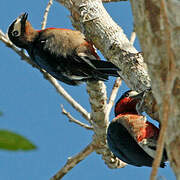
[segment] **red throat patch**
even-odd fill
[[[138,114],[136,110],[136,101],[134,101],[130,98],[128,97],[126,97],[122,99],[116,104],[115,108],[115,112],[116,116],[119,114],[124,114],[128,113],[126,114],[132,114],[130,113],[134,114]]]
[[[143,127],[141,128],[140,129],[139,135],[137,137],[137,141],[140,142],[144,139],[147,139],[153,137],[158,137],[159,131],[159,129],[151,123],[147,121]]]

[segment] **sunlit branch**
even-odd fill
[[[71,122],[75,123],[84,128],[88,130],[93,130],[93,127],[81,122],[73,117],[71,114],[64,109],[63,105],[61,105],[62,113],[63,114],[68,117],[69,121],[70,122]]]
[[[64,168],[59,169],[61,170],[59,171],[50,179],[53,180],[59,180],[63,178],[63,176],[64,176],[74,167],[80,162],[84,159],[94,151],[94,147],[92,143],[89,144],[89,145],[85,147],[86,148],[81,151],[81,152],[74,156],[69,158],[68,159],[66,163],[63,167]]]

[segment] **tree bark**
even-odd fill
[[[135,29],[138,35],[146,63],[146,65],[142,56],[133,46],[129,41],[121,28],[113,21],[104,8],[101,0],[57,0],[67,8],[68,8],[71,13],[71,20],[74,27],[84,33],[87,39],[93,43],[99,49],[106,59],[117,65],[121,70],[119,73],[123,80],[125,81],[129,88],[139,91],[145,90],[152,85],[153,93],[149,93],[147,97],[147,111],[153,119],[159,120],[160,119],[164,134],[161,137],[163,143],[165,137],[165,143],[171,165],[178,179],[180,179],[180,133],[179,129],[180,121],[180,60],[179,50],[180,44],[180,2],[177,0],[173,0],[163,1],[165,0],[155,1],[143,0],[135,1],[131,0],[135,23]],[[106,90],[104,85],[101,81],[96,83],[88,83],[87,87],[90,99],[92,110],[91,117],[88,112],[82,113],[87,120],[92,121],[94,131],[93,142],[92,146],[95,148],[96,152],[102,154],[103,158],[109,167],[114,168],[122,167],[125,165],[121,161],[114,157],[107,147],[106,142],[106,131],[109,121],[106,115],[107,106],[106,101]],[[7,40],[2,35],[1,39],[4,43]],[[19,51],[16,52],[22,56],[25,55]],[[101,96],[96,97],[97,93]],[[158,113],[158,112],[160,112],[160,118]],[[109,0],[104,1],[109,2]]]
[[[143,0],[135,1],[131,0],[131,3],[134,17],[135,25],[135,31],[137,32],[144,55],[145,61],[147,63],[149,75],[150,75],[152,85],[153,93],[157,102],[159,107],[160,117],[161,123],[167,124],[167,128],[165,131],[165,145],[168,152],[168,156],[171,165],[176,175],[177,179],[180,179],[180,129],[179,131],[180,123],[180,52],[180,7],[180,2],[177,0],[172,0],[164,1],[166,0],[155,1]]]

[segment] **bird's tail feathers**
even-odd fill
[[[166,167],[166,163],[165,162],[161,162],[160,167],[162,168]]]

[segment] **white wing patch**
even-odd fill
[[[81,80],[85,79],[85,77],[73,75],[70,76],[66,75],[67,77],[73,80]],[[88,78],[87,76],[86,78]]]
[[[15,21],[13,32],[12,30],[12,35],[17,37],[18,36],[22,35],[21,34],[21,18],[17,18],[16,23]],[[14,33],[17,32],[16,34]]]
[[[156,150],[155,150],[149,147],[156,147],[156,145],[157,145],[155,140],[151,139],[153,140],[147,139],[149,140],[146,139],[142,140],[142,141],[138,143],[145,152],[154,159],[155,158]]]

